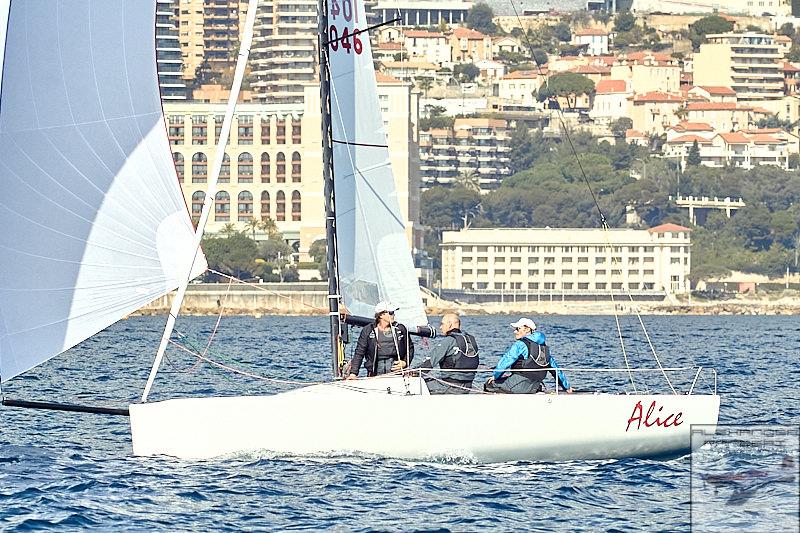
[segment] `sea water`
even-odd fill
[[[143,531],[235,531],[308,529],[414,531],[471,531],[489,527],[503,531],[686,531],[690,529],[690,457],[663,461],[636,459],[539,464],[524,462],[489,464],[411,462],[375,457],[300,458],[256,454],[201,462],[132,457],[128,418],[0,407],[0,528],[5,530],[76,529]],[[666,316],[642,317],[662,365],[672,367],[702,366],[717,369],[721,424],[800,424],[800,320],[796,317]],[[170,349],[150,398],[268,393],[292,387],[234,373],[233,368],[264,377],[303,382],[327,379],[329,369],[326,317],[261,317],[201,317],[182,317],[178,323],[182,344],[224,365],[217,368],[176,347]],[[111,327],[64,354],[4,385],[3,393],[8,398],[123,407],[140,396],[164,323],[164,317],[133,317]],[[613,317],[534,316],[561,367],[625,367],[617,327]],[[517,316],[465,316],[463,327],[478,338],[482,361],[492,366],[513,339],[510,324]],[[635,316],[620,321],[630,366],[657,368],[651,350]],[[626,376],[567,372],[575,390],[633,390]],[[635,377],[637,391],[665,391],[666,382],[659,372]],[[371,424],[357,409],[341,411],[341,424],[354,427]],[[694,371],[670,373],[672,385],[684,393],[692,386]],[[697,380],[695,393],[713,391],[714,377],[708,370]],[[489,434],[495,429],[489,418],[473,422]],[[520,423],[535,424],[535,413],[519,412]],[[417,359],[427,350],[417,341]]]

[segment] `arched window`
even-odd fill
[[[226,222],[230,220],[230,195],[225,191],[220,191],[216,194],[215,201],[215,221],[222,221]]]
[[[260,212],[262,221],[270,217],[270,194],[266,191],[262,191],[261,196],[261,205]]]
[[[301,157],[298,151],[292,154],[292,182],[301,182]]]
[[[219,182],[224,183],[230,183],[230,157],[228,153],[224,153],[223,160],[219,176]]]
[[[285,212],[285,207],[286,209],[285,200],[285,195],[283,191],[279,191],[276,196],[276,221],[286,221]]]
[[[270,183],[271,168],[270,161],[270,157],[268,153],[265,152],[261,154],[261,183]]]
[[[248,191],[241,191],[238,196],[238,221],[247,221],[253,219],[253,195]]]
[[[285,155],[281,152],[277,154],[276,169],[276,181],[279,183],[285,183],[286,179],[286,166]]]
[[[302,132],[301,125],[301,118],[292,118],[292,144],[301,144],[301,133]]]
[[[270,128],[271,124],[270,122],[270,118],[261,118],[261,136],[262,144],[266,145],[270,144]]]
[[[243,151],[238,158],[238,183],[252,183],[253,179],[253,158],[251,154]]]
[[[276,144],[285,144],[286,140],[286,120],[283,118],[276,120]]]
[[[197,191],[192,194],[191,201],[191,213],[192,219],[196,222],[198,221],[201,215],[204,202],[206,196],[204,191]]]
[[[192,183],[205,183],[207,180],[207,166],[208,168],[207,156],[201,152],[197,152],[192,157]]]
[[[296,190],[292,192],[292,210],[291,212],[293,221],[301,221],[301,196],[299,191]]]
[[[178,152],[173,152],[173,159],[177,175],[179,182],[184,182],[184,156]]]

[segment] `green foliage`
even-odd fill
[[[482,32],[482,33],[492,35],[497,33],[498,29],[493,20],[493,12],[490,6],[485,3],[477,3],[469,11],[467,17],[467,26],[472,29]]]
[[[695,51],[699,50],[700,44],[704,43],[706,35],[711,34],[725,33],[733,31],[734,25],[724,18],[716,15],[712,15],[700,19],[690,26],[689,38]]]
[[[625,139],[626,132],[633,127],[633,122],[630,118],[626,117],[622,117],[612,122],[610,128],[612,133],[615,138],[620,139]]]
[[[327,243],[326,239],[315,240],[309,248],[309,255],[317,265],[320,273],[321,279],[325,280],[328,276],[327,253]]]
[[[207,236],[203,238],[202,248],[206,256],[209,268],[242,279],[251,278],[258,274],[259,267],[256,262],[257,254],[256,244],[250,237],[243,232],[234,232],[221,236]]]
[[[614,24],[613,29],[616,32],[627,32],[631,30],[636,24],[636,18],[630,11],[626,10],[617,14],[614,20]]]
[[[462,81],[466,81],[471,82],[475,80],[480,74],[480,69],[475,65],[471,63],[467,63],[463,64],[458,64],[454,66],[453,73]]]
[[[447,129],[452,128],[454,121],[454,117],[444,116],[432,116],[434,117],[422,118],[419,121],[419,131],[427,131],[433,129]]]
[[[553,29],[555,36],[559,41],[564,42],[569,42],[572,37],[571,29],[569,24],[565,22],[559,22]]]
[[[565,72],[556,74],[550,77],[548,83],[541,88],[538,92],[537,97],[539,101],[544,101],[554,96],[565,97],[570,108],[574,107],[577,96],[585,94],[590,94],[594,92],[594,82],[590,79],[580,74],[569,72]]]
[[[789,119],[783,119],[779,118],[777,114],[768,117],[759,119],[757,122],[757,128],[780,128],[788,131],[792,128],[793,124]]]
[[[474,217],[481,202],[481,196],[478,192],[461,187],[456,187],[449,189],[442,187],[434,187],[421,194],[421,207],[420,220],[422,224],[438,230],[459,228],[464,226],[463,219],[471,214]]]
[[[687,165],[692,166],[696,166],[700,165],[702,161],[700,153],[699,146],[698,142],[695,140],[689,150],[686,161]]]

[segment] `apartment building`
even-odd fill
[[[609,53],[609,35],[608,31],[598,28],[583,28],[575,31],[572,35],[571,44],[578,46],[585,46],[587,55],[596,56],[603,55]]]
[[[303,103],[304,85],[318,79],[317,24],[317,0],[261,0],[258,7],[257,18],[250,63],[252,67],[251,75],[255,78],[252,87],[259,100],[265,103],[286,104]]]
[[[609,125],[616,120],[621,118],[630,116],[630,100],[633,94],[627,81],[623,80],[602,80],[596,86],[592,109],[589,114],[595,124]]]
[[[183,61],[177,27],[176,28],[177,17],[176,13],[177,7],[177,0],[157,0],[156,5],[156,58],[161,96],[163,100],[185,100],[187,96],[186,86],[183,80]]]
[[[631,101],[630,114],[633,124],[633,128],[643,133],[660,135],[664,133],[669,127],[679,122],[678,113],[686,101],[682,95],[659,92],[650,92],[642,94],[636,94]]]
[[[185,79],[194,79],[197,68],[206,60],[212,70],[218,71],[232,68],[235,64],[241,33],[246,15],[248,2],[244,0],[176,0],[178,8],[177,18],[179,39],[183,57],[183,75]]]
[[[696,142],[701,160],[700,165],[719,168],[732,166],[748,170],[760,165],[776,166],[785,170],[789,170],[789,155],[796,152],[795,144],[789,139],[797,137],[781,130],[743,130],[727,133],[717,133],[704,125],[695,122],[691,130],[679,135],[668,135],[668,139],[663,148],[663,156],[678,161],[682,169],[686,169],[688,154]]]
[[[441,66],[452,67],[450,43],[447,36],[442,33],[423,30],[406,30],[402,37],[405,48],[408,53],[408,58],[415,59],[420,59],[426,62]]]
[[[765,14],[772,15],[787,16],[791,15],[791,0],[662,0],[633,0],[632,10],[638,12],[652,12],[674,14],[690,14],[723,12],[729,14],[742,14],[759,17]]]
[[[628,81],[633,89],[639,93],[655,92],[676,93],[680,90],[681,68],[676,59],[667,54],[647,52],[635,52],[618,56],[610,67],[611,71],[610,78]]]
[[[509,154],[511,133],[507,121],[499,119],[463,118],[454,120],[453,129],[437,129],[420,132],[420,169],[423,187],[428,188],[436,184],[447,185],[461,183],[468,187],[476,186],[483,190],[495,189],[505,177],[511,174]]]
[[[772,36],[758,33],[729,33],[707,35],[708,42],[701,45],[698,53],[694,54],[693,84],[701,86],[706,85],[729,87],[735,91],[739,102],[758,102],[781,100],[784,94],[783,54]]]
[[[503,76],[495,85],[495,94],[501,102],[504,109],[519,109],[528,110],[541,107],[534,95],[545,81],[549,70],[545,67],[540,70],[520,70],[509,73]]]
[[[214,233],[230,223],[242,231],[250,219],[269,217],[276,221],[278,228],[290,242],[296,242],[303,258],[310,245],[325,234],[319,89],[317,84],[306,84],[303,103],[295,104],[238,104],[220,175],[220,182],[213,211],[207,230]],[[209,177],[215,163],[215,146],[221,130],[226,103],[182,102],[168,103],[164,107],[174,159],[186,201],[195,220],[199,217]],[[417,116],[416,108],[409,110],[409,105],[417,105],[408,85],[383,78],[378,83],[378,94],[388,138],[398,200],[413,245],[418,247],[419,194],[418,149],[413,133],[415,128],[408,120],[409,115]]]
[[[442,237],[442,289],[471,293],[536,294],[548,296],[594,297],[629,293],[642,296],[686,294],[689,290],[690,254],[690,229],[673,224],[665,224],[647,230],[617,229],[605,231],[600,229],[500,228],[445,231]]]
[[[489,60],[493,59],[493,49],[491,37],[478,31],[467,28],[455,28],[450,35],[451,58],[454,63],[476,63],[483,60]]]

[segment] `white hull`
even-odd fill
[[[366,454],[413,460],[449,459],[482,462],[579,460],[680,455],[690,450],[690,432],[692,424],[717,424],[720,400],[717,395],[620,395],[556,394],[514,395],[429,395],[423,381],[418,378],[384,377],[311,386],[270,396],[190,398],[130,405],[133,452],[136,456],[166,455],[189,459],[204,459],[229,454],[262,451],[293,455]],[[648,417],[647,412],[653,401],[657,403]]]

